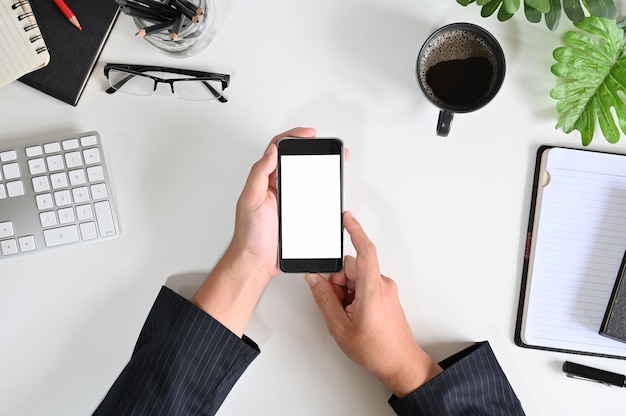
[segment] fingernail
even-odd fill
[[[310,287],[312,287],[318,283],[318,276],[315,274],[305,274],[305,280],[309,286]]]

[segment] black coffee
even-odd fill
[[[471,111],[478,105],[484,104],[483,100],[489,101],[493,92],[498,88],[497,82],[501,77],[499,65],[491,45],[484,38],[470,30],[459,28],[454,28],[442,32],[433,38],[423,47],[418,65],[418,79],[426,94],[438,105],[458,111]]]
[[[434,95],[440,100],[450,105],[459,106],[475,103],[484,97],[491,87],[493,76],[493,70],[491,62],[487,58],[481,57],[470,57],[466,59],[445,60],[438,63],[429,68],[426,73],[426,82],[430,87]]]

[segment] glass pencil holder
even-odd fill
[[[146,41],[168,55],[174,57],[188,57],[196,55],[205,49],[215,37],[218,25],[218,17],[214,0],[190,0],[195,5],[204,12],[198,16],[198,22],[192,22],[189,18],[185,18],[178,32],[174,34],[173,24],[162,29],[151,32],[150,27],[157,27],[155,22],[149,19],[137,17],[133,17],[134,22],[140,34],[143,28],[147,33],[143,37]],[[170,4],[172,0],[156,0],[160,3],[165,4]]]

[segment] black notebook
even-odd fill
[[[600,330],[600,334],[622,342],[626,342],[626,258],[625,254],[621,264],[619,272],[604,316]]]
[[[50,62],[46,67],[21,77],[20,81],[58,99],[75,106],[78,102],[105,43],[108,37],[119,12],[119,5],[113,0],[67,0],[67,4],[75,14],[83,29],[82,31],[73,26],[57,7],[52,0],[30,0],[32,8],[38,22],[50,55]]]
[[[626,359],[626,344],[600,335],[599,330],[611,295],[626,246],[626,155],[556,147],[542,147],[538,150],[530,214],[515,334],[515,344],[524,347]]]

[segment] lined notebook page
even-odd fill
[[[49,56],[39,30],[28,3],[15,0],[0,0],[0,88],[25,74],[47,64],[49,60]],[[12,6],[18,3],[25,3],[19,7],[13,8]]]
[[[538,215],[534,222],[528,279],[525,316],[522,338],[525,343],[536,346],[611,355],[626,356],[626,344],[598,335],[599,330],[626,246],[626,157],[580,150],[554,148],[546,150],[542,160],[543,170],[550,178],[538,193]]]

